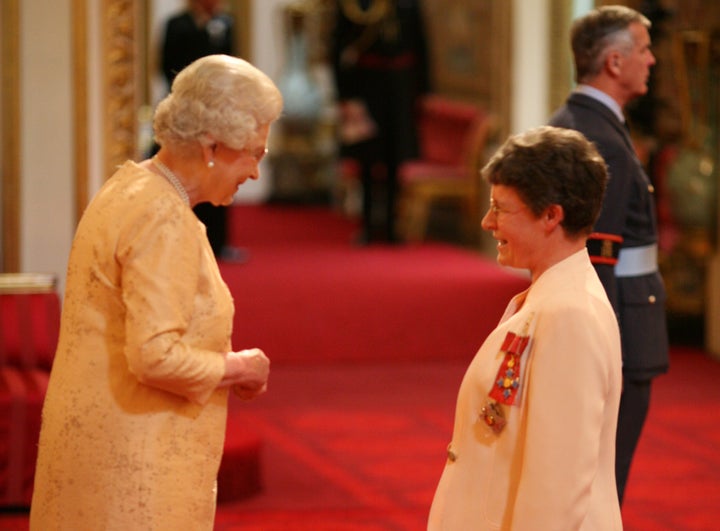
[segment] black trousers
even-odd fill
[[[623,377],[623,389],[621,397],[616,438],[616,480],[619,500],[622,505],[625,489],[632,461],[649,409],[651,390],[651,380],[633,380]]]
[[[372,164],[362,163],[361,177],[363,194],[362,215],[363,234],[368,242],[375,240],[391,242],[397,241],[396,226],[396,216],[398,183],[395,165],[385,166],[382,178],[376,175]],[[378,207],[382,207],[382,211],[378,213]]]

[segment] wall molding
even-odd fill
[[[133,0],[105,0],[101,23],[104,48],[102,59],[103,95],[102,115],[104,136],[104,175],[109,176],[113,174],[116,168],[127,160],[137,158],[137,114],[140,104],[140,67],[142,63],[139,59],[140,45],[139,18],[141,3]]]
[[[2,231],[2,260],[0,272],[20,272],[20,258],[19,254],[21,181],[20,176],[20,83],[19,46],[20,10],[19,0],[3,0],[0,4],[2,26],[0,48],[2,52],[2,100],[1,104],[2,130],[2,142],[0,159],[2,163],[2,219],[0,224]]]

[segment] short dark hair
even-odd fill
[[[608,178],[606,163],[593,144],[577,131],[549,126],[543,126],[510,136],[491,158],[482,170],[482,175],[490,184],[512,187],[526,206],[538,218],[549,205],[558,204],[563,208],[564,218],[561,225],[568,236],[573,237],[590,234],[599,214]]]
[[[629,30],[629,26],[634,23],[641,24],[649,29],[651,25],[650,20],[642,14],[630,8],[623,6],[614,5],[600,7],[575,20],[571,28],[571,45],[574,58],[576,82],[582,82],[600,73],[607,52],[611,46],[619,46],[624,53],[628,53],[634,44],[632,35]]]

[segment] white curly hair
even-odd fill
[[[173,81],[170,93],[159,103],[154,114],[153,126],[156,142],[162,146],[172,146],[181,148],[195,142],[205,145],[215,142],[221,142],[231,148],[240,150],[247,146],[260,128],[275,121],[282,111],[283,100],[280,91],[269,77],[247,61],[234,57],[217,54],[203,57],[195,61],[181,71]]]

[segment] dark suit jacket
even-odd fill
[[[622,249],[657,243],[657,227],[654,189],[635,153],[629,134],[615,114],[604,104],[584,94],[572,93],[566,102],[550,119],[549,124],[579,131],[595,144],[607,163],[610,176],[603,206],[594,231],[623,237]],[[626,377],[640,380],[650,378],[667,371],[669,362],[665,307],[666,293],[660,273],[629,277],[615,277],[613,265],[594,264],[612,305],[618,316],[622,339],[623,355],[623,370]]]
[[[233,20],[228,14],[220,14],[216,16],[204,27],[198,27],[191,13],[186,11],[169,19],[166,24],[165,33],[161,53],[161,61],[163,73],[170,86],[176,74],[195,60],[208,55],[219,54],[234,55],[233,28]]]

